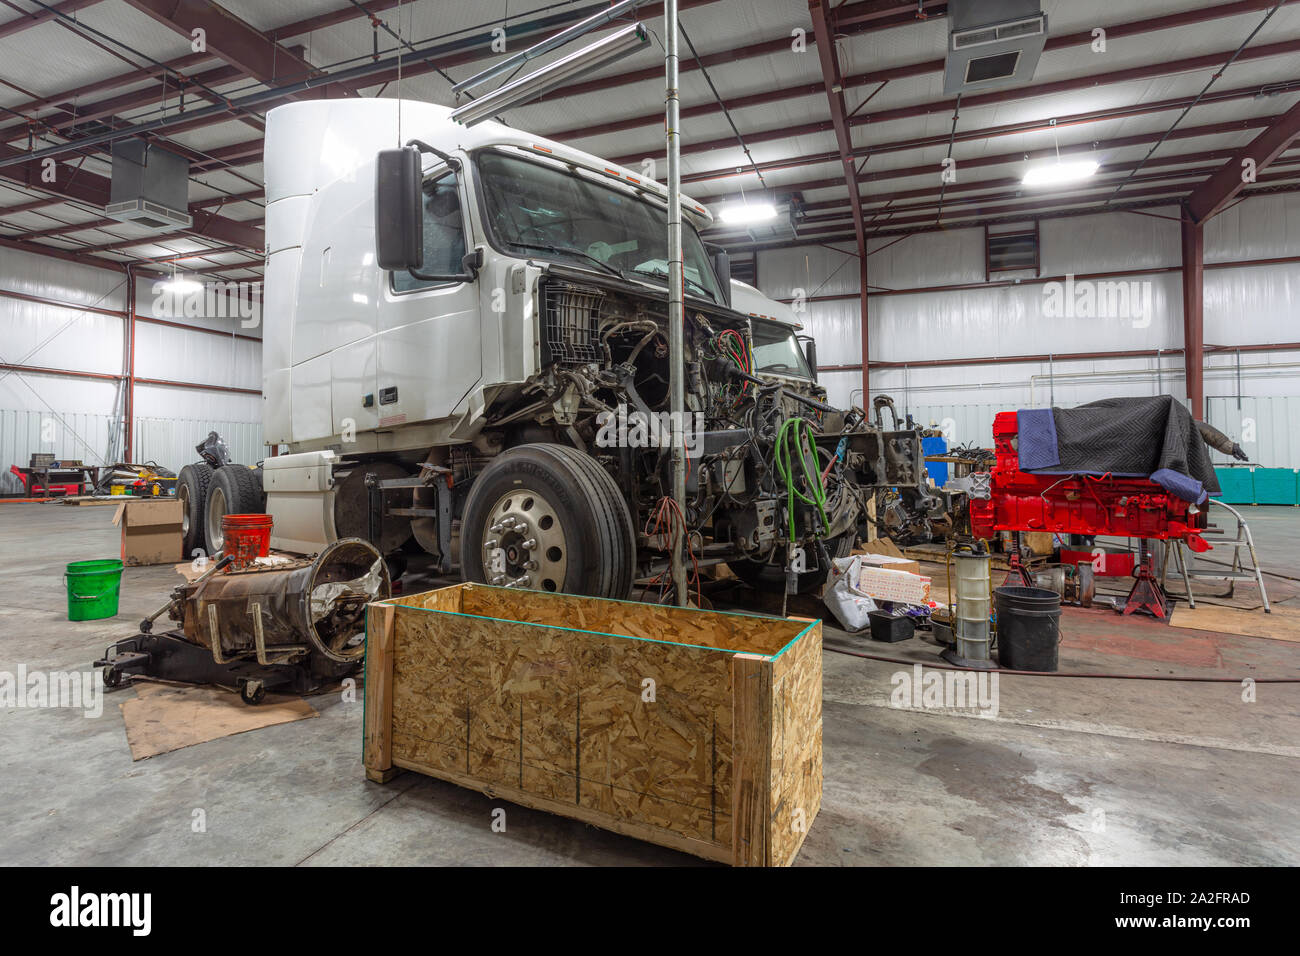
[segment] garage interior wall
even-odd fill
[[[869,242],[869,325],[871,361],[904,366],[871,369],[871,395],[892,394],[901,413],[944,427],[953,444],[989,444],[994,414],[1023,407],[1071,406],[1107,397],[1169,393],[1185,401],[1179,211],[1173,206],[1145,210],[1153,215],[1120,212],[1040,221],[1040,279],[1032,271],[997,274],[986,284],[983,226],[876,239]],[[1267,466],[1300,467],[1300,351],[1212,351],[1208,349],[1300,342],[1300,260],[1242,267],[1230,263],[1300,256],[1300,194],[1249,198],[1210,220],[1205,227],[1205,388],[1210,422],[1240,442],[1253,461]],[[817,338],[821,380],[834,404],[861,404],[858,272],[851,242],[759,251],[758,285],[767,296],[792,302],[806,330]],[[1129,309],[1094,308],[1090,315],[1055,316],[1067,299],[1063,277],[1128,283]],[[1166,356],[915,366],[926,361],[1175,349]],[[986,287],[926,291],[958,284]],[[1018,231],[1000,224],[994,232]]]
[[[18,250],[0,248],[0,364],[41,368],[79,374],[56,374],[0,369],[0,492],[13,493],[22,488],[8,467],[27,465],[32,453],[43,452],[92,464],[110,464],[124,456],[125,378],[130,368],[126,333],[127,277],[123,270],[98,268]],[[133,460],[153,461],[174,471],[198,458],[193,447],[213,429],[225,437],[235,460],[252,463],[264,457],[261,421],[260,299],[243,298],[242,315],[233,296],[162,297],[156,276],[137,277],[135,377],[218,387],[209,389],[136,383]],[[250,392],[221,391],[232,387]]]

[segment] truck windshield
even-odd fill
[[[752,319],[752,338],[754,363],[757,371],[808,378],[813,377],[804,355],[798,344],[794,331],[781,323]]]
[[[580,175],[494,151],[484,151],[477,159],[486,205],[485,214],[491,232],[501,245],[532,255],[568,261],[584,267],[596,267],[611,273],[665,281],[668,273],[666,208]],[[722,298],[703,245],[693,227],[683,223],[684,274],[688,293],[721,302]]]

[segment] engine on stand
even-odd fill
[[[1018,444],[1019,425],[1016,411],[997,414],[993,428],[996,462],[986,481],[969,493],[970,532],[977,539],[990,539],[999,531],[1022,532],[1033,531],[1067,535],[1134,537],[1141,541],[1135,583],[1122,610],[1127,614],[1141,609],[1162,620],[1169,618],[1169,602],[1154,573],[1148,540],[1182,540],[1195,552],[1210,550],[1200,533],[1208,528],[1205,508],[1186,501],[1146,478],[1083,474],[1038,474],[1021,471]],[[1019,548],[1011,553],[1012,572],[1021,575],[1026,586],[1034,584],[1020,564]]]
[[[176,681],[237,686],[245,703],[258,704],[270,688],[306,694],[354,672],[364,657],[366,605],[391,596],[391,581],[384,559],[372,545],[354,537],[335,542],[313,557],[263,557],[240,562],[233,553],[219,556],[201,576],[174,589],[167,604],[141,622],[138,634],[114,643],[94,665],[103,669],[106,686],[118,686],[126,678],[141,675]],[[157,633],[153,625],[164,615],[177,626]]]

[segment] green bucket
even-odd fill
[[[67,589],[68,619],[72,621],[94,620],[115,617],[118,612],[120,585],[123,563],[117,559],[71,562],[66,566],[65,579]]]

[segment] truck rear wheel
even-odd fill
[[[262,489],[257,475],[245,465],[232,463],[215,470],[208,490],[206,505],[203,511],[205,517],[204,532],[209,555],[213,555],[222,550],[224,539],[221,527],[222,519],[228,514],[262,514]]]
[[[176,495],[182,504],[182,532],[183,554],[186,559],[193,557],[195,549],[205,548],[205,536],[204,531],[206,498],[213,472],[212,467],[203,461],[183,466],[177,480]]]
[[[466,581],[619,599],[626,597],[631,589],[635,565],[635,543],[632,520],[616,483],[591,457],[566,445],[542,443],[517,446],[501,454],[475,479],[466,504],[461,533],[461,569]]]

